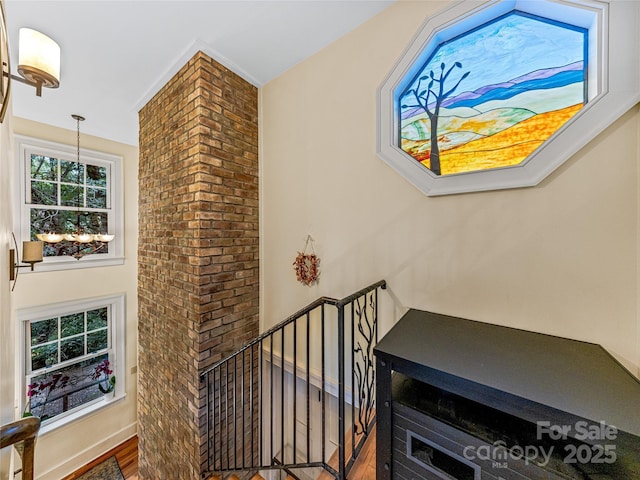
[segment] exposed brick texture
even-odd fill
[[[199,51],[140,112],[139,229],[139,333],[139,479],[195,480],[201,477],[205,437],[202,430],[203,404],[199,373],[258,334],[258,144],[257,89]]]

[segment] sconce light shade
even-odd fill
[[[33,264],[34,263],[43,261],[43,241],[23,241],[23,249],[22,262],[29,263]]]
[[[16,239],[14,234],[12,232],[12,237],[15,249],[11,248],[9,250],[9,278],[13,283],[11,290],[14,290],[20,268],[30,267],[32,272],[34,269],[34,264],[43,261],[43,247],[44,245],[42,241],[23,241],[23,258],[20,260]],[[29,264],[24,266],[23,263]]]
[[[47,36],[35,30],[27,28],[21,28],[19,31],[19,52],[18,71],[25,79],[34,84],[50,88],[56,88],[59,86],[60,74],[60,48],[58,44]]]

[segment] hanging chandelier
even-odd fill
[[[71,232],[60,233],[56,232],[52,232],[36,234],[37,238],[45,243],[54,244],[66,241],[75,247],[71,255],[78,260],[86,255],[98,253],[110,242],[115,238],[115,235],[104,233],[93,234],[85,232],[81,225],[81,205],[86,204],[86,195],[83,178],[81,178],[80,145],[80,121],[84,121],[86,118],[73,113],[72,118],[76,120],[77,126],[77,139],[76,160],[77,182],[77,204],[75,230]]]

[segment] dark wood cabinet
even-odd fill
[[[376,346],[377,460],[377,480],[402,479],[471,480],[546,479],[640,480],[640,382],[600,345],[411,309]]]

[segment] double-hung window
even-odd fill
[[[21,178],[19,224],[17,230],[22,240],[36,240],[37,233],[75,233],[79,231],[91,234],[115,234],[115,239],[97,249],[91,244],[82,245],[65,240],[54,244],[46,243],[44,247],[44,262],[37,270],[65,269],[87,266],[122,264],[123,251],[122,180],[122,159],[118,156],[94,151],[82,150],[79,159],[75,147],[18,136],[19,173]],[[84,254],[73,257],[80,251]]]
[[[18,310],[18,317],[22,324],[24,357],[24,411],[41,418],[50,426],[60,425],[91,411],[124,394],[124,295],[117,295]]]

